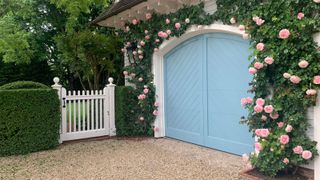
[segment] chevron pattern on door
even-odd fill
[[[240,155],[252,151],[253,139],[248,131],[247,126],[239,124],[240,117],[248,114],[239,103],[242,97],[247,96],[246,92],[249,88],[248,83],[251,79],[247,69],[249,64],[248,57],[250,53],[249,48],[249,42],[245,41],[240,37],[233,35],[221,33],[213,33],[195,37],[181,44],[170,52],[165,57],[165,107],[166,129],[166,136],[231,153]]]

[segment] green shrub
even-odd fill
[[[59,135],[60,117],[59,99],[55,90],[49,89],[23,89],[21,90],[0,90],[0,156],[23,154],[37,151],[50,149],[56,147],[58,144]]]
[[[49,89],[49,87],[43,84],[35,82],[29,81],[16,81],[18,82],[14,82],[12,83],[6,84],[0,87],[0,90],[5,90],[22,89]]]
[[[145,130],[142,125],[141,127],[142,122],[139,122],[139,117],[137,113],[138,111],[139,106],[137,106],[138,102],[138,100],[132,87],[116,87],[116,119],[117,136],[136,136],[145,135]]]

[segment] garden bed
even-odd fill
[[[239,175],[249,180],[313,180],[313,170],[308,169],[304,168],[300,168],[295,175],[289,174],[282,174],[275,177],[274,178],[270,177],[264,175],[256,169],[246,170],[242,171]]]

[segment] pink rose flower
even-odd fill
[[[256,104],[262,106],[265,104],[265,100],[261,98],[259,98],[256,100]]]
[[[313,96],[317,94],[317,90],[313,89],[308,89],[306,92],[307,95],[309,96]]]
[[[280,143],[284,145],[288,143],[289,143],[289,141],[290,139],[288,135],[281,135],[280,138]]]
[[[293,127],[291,125],[287,125],[285,129],[286,132],[289,133],[293,130]]]
[[[242,160],[245,162],[248,162],[249,160],[249,156],[247,154],[243,154],[242,156]]]
[[[308,67],[309,65],[308,61],[304,60],[303,60],[298,63],[299,67],[303,69]]]
[[[299,20],[303,19],[305,15],[303,14],[305,13],[299,12],[297,16],[297,17]]]
[[[129,46],[131,45],[131,42],[127,42],[126,45]]]
[[[143,51],[142,50],[138,50],[138,54],[141,54],[139,55],[143,54]]]
[[[128,32],[130,31],[130,27],[128,26],[126,26],[125,31]]]
[[[284,73],[283,76],[284,78],[289,79],[290,79],[291,75],[292,74],[286,73]]]
[[[279,38],[284,39],[285,39],[289,38],[290,34],[290,31],[287,29],[282,29],[279,33]]]
[[[261,119],[264,121],[268,120],[267,119],[267,116],[263,115],[262,115]]]
[[[166,20],[166,24],[170,24],[171,20],[170,22],[170,19],[167,18]]]
[[[171,35],[172,31],[171,33],[171,30],[167,30],[166,33],[169,35]]]
[[[316,76],[315,76],[313,80],[313,83],[317,85],[320,85],[320,75]]]
[[[255,62],[254,65],[255,68],[259,70],[260,69],[264,67],[263,63],[259,62]]]
[[[301,82],[301,78],[300,77],[293,75],[295,76],[292,76],[290,77],[290,81],[295,84],[299,84]]]
[[[144,37],[146,38],[144,39],[149,40],[150,38],[150,36],[148,35]]]
[[[160,103],[159,102],[155,102],[154,105],[155,107],[159,107]]]
[[[137,25],[138,24],[138,20],[137,19],[133,19],[132,22],[133,25]]]
[[[255,150],[259,152],[263,149],[262,145],[259,143],[255,143]]]
[[[144,33],[147,34],[150,32],[147,30],[145,30]]]
[[[144,81],[143,80],[143,78],[141,77],[137,80],[140,82]]]
[[[261,129],[256,129],[255,132],[256,136],[260,137],[261,135]]]
[[[293,148],[293,152],[296,154],[302,154],[303,150],[302,146],[295,146],[297,147]]]
[[[279,114],[277,113],[271,113],[270,116],[273,120],[275,120],[279,118]]]
[[[278,122],[277,124],[279,128],[282,128],[284,125],[284,123],[282,122]]]
[[[130,75],[133,79],[134,77],[135,79],[136,75],[135,73],[131,73]]]
[[[139,59],[141,60],[145,57],[143,55],[139,55]]]
[[[258,16],[255,16],[251,19],[255,22],[258,21],[256,20],[260,18]]]
[[[264,43],[259,43],[256,45],[256,49],[260,51],[263,51],[265,47]]]
[[[137,99],[142,100],[146,99],[146,95],[144,94],[142,94],[137,97],[139,98]]]
[[[247,97],[246,99],[248,104],[252,104],[253,103],[253,99],[251,97]]]
[[[146,19],[148,20],[152,18],[152,14],[150,13],[146,13]]]
[[[312,152],[311,152],[307,150],[306,150],[302,152],[302,158],[306,160],[308,160],[312,158]]]
[[[137,51],[134,51],[132,52],[135,57],[137,55]]]
[[[252,74],[256,74],[257,73],[257,69],[256,69],[252,67],[249,68],[249,73]]]
[[[181,28],[181,24],[177,22],[176,24],[175,22],[175,27],[176,29],[180,29]]]
[[[268,129],[261,129],[260,133],[261,137],[265,138],[269,136],[270,133]]]
[[[146,88],[143,90],[144,94],[148,94],[149,90],[150,89]]]
[[[287,165],[289,163],[289,159],[288,158],[284,158],[283,163]]]
[[[144,117],[140,117],[139,119],[140,121],[144,121]]]
[[[263,111],[263,107],[259,105],[257,105],[254,107],[254,111],[258,113],[262,112]]]
[[[232,24],[235,24],[236,22],[236,20],[233,16],[230,20],[231,25]]]
[[[271,57],[266,57],[264,60],[265,63],[269,65],[270,65],[274,63],[274,59]]]
[[[260,18],[257,18],[259,19],[255,19],[257,20],[255,21],[258,26],[262,26],[260,25],[264,24],[265,20],[264,20]]]
[[[123,71],[123,75],[126,76],[128,76],[128,72],[127,71]]]
[[[144,85],[144,89],[147,89],[149,87],[146,85]]]
[[[145,46],[145,42],[143,41],[141,41],[140,44],[141,46]]]
[[[240,31],[244,31],[245,30],[245,26],[243,25],[239,25],[239,27],[238,27]]]
[[[264,111],[267,113],[272,113],[274,109],[272,105],[269,105],[264,107]]]
[[[320,0],[312,0],[316,3],[320,3]]]
[[[247,102],[246,98],[242,98],[241,101],[240,101],[242,106],[246,105],[247,103]]]
[[[153,110],[153,115],[156,116],[160,115],[159,114],[159,113],[156,109],[154,112]]]

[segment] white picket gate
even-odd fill
[[[115,119],[115,102],[114,98],[115,94],[115,86],[113,83],[113,78],[108,79],[109,83],[103,90],[91,91],[68,91],[59,84],[59,78],[54,78],[54,84],[51,88],[58,90],[58,94],[61,101],[61,118],[60,139],[60,143],[66,141],[90,138],[104,136],[116,136]]]

